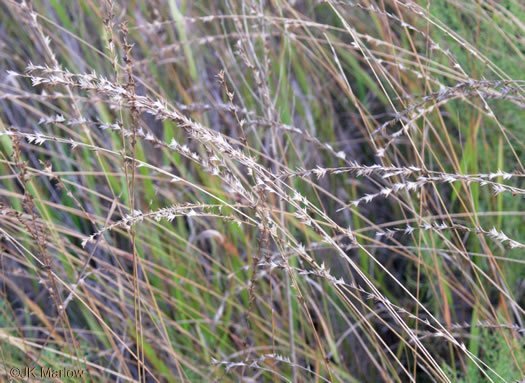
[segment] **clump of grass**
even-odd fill
[[[81,1],[64,4],[55,1],[19,2],[9,0],[0,4],[0,72],[0,276],[0,357],[6,375],[12,367],[39,366],[85,370],[84,381],[268,381],[503,382],[523,379],[524,261],[523,165],[525,89],[517,67],[522,66],[523,8],[515,1],[483,3],[386,1],[184,2],[168,1],[118,3]]]

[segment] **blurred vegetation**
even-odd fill
[[[519,1],[272,1],[230,0],[223,2],[161,0],[147,1],[5,1],[0,1],[0,362],[7,376],[10,367],[31,365],[86,369],[85,381],[156,381],[511,382],[525,378],[523,343],[525,216],[523,209],[525,87],[524,83],[525,9]]]

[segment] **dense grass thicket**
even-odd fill
[[[236,0],[214,1],[172,0],[0,0],[0,371],[3,381],[14,377],[12,368],[34,367],[85,371],[84,376],[61,381],[108,382],[522,382],[525,377],[525,76],[525,4],[520,0]]]

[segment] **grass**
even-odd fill
[[[16,378],[11,369],[29,367],[84,370],[84,377],[65,381],[123,381],[456,382],[519,382],[525,378],[524,328],[525,216],[523,209],[525,87],[523,81],[525,10],[519,1],[308,1],[260,2],[248,0],[219,2],[181,1],[73,1],[0,2],[0,361],[3,378]]]

